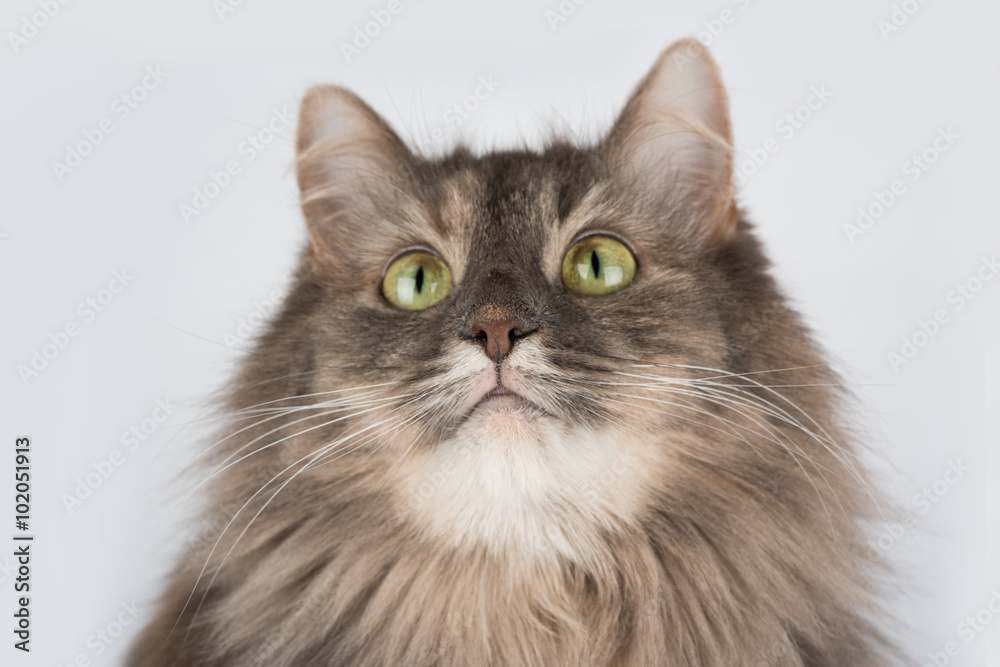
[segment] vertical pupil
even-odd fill
[[[423,266],[419,267],[419,268],[415,277],[416,287],[416,293],[422,293],[422,289],[424,281],[424,270]]]
[[[597,251],[592,251],[591,255],[591,259],[590,263],[593,270],[594,276],[595,278],[599,277],[600,273],[600,262]]]

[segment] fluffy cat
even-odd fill
[[[309,240],[293,289],[228,390],[226,436],[209,450],[209,518],[222,510],[229,526],[188,550],[127,663],[133,667],[200,666],[731,666],[867,667],[887,663],[865,531],[879,504],[843,425],[843,390],[768,272],[768,261],[733,199],[731,133],[725,92],[712,57],[695,41],[681,41],[663,53],[604,138],[590,147],[554,142],[540,151],[505,151],[476,156],[463,147],[438,160],[415,156],[382,119],[351,92],[332,86],[313,87],[303,100],[297,138],[297,172]]]

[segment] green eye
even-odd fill
[[[382,283],[382,294],[389,303],[402,310],[423,310],[437,303],[447,295],[451,288],[451,274],[447,265],[438,257],[427,252],[417,251],[404,255],[393,262],[388,269]]]
[[[611,237],[594,235],[584,238],[571,247],[564,258],[562,269],[562,281],[567,288],[582,295],[605,295],[618,291],[631,283],[636,273],[636,261],[631,251],[622,243]]]

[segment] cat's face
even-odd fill
[[[712,259],[736,232],[735,211],[731,200],[729,130],[724,93],[708,56],[687,47],[667,52],[637,91],[605,142],[586,150],[556,144],[540,154],[513,151],[478,158],[462,151],[440,161],[413,157],[382,120],[350,93],[336,88],[314,89],[304,103],[299,135],[299,176],[311,239],[310,262],[322,303],[312,322],[313,392],[351,389],[359,399],[351,418],[343,420],[343,443],[330,453],[377,446],[370,471],[398,500],[401,515],[450,540],[576,553],[574,523],[587,522],[606,527],[630,521],[684,450],[685,420],[697,420],[698,401],[681,393],[663,394],[663,382],[722,368],[728,353],[724,315],[728,278]]]

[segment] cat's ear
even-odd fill
[[[688,39],[676,42],[663,53],[631,97],[606,140],[605,150],[610,151],[620,173],[629,180],[629,189],[636,187],[646,190],[643,195],[660,193],[686,211],[689,225],[711,245],[729,240],[735,231],[738,216],[733,198],[732,173],[732,140],[727,98],[718,68],[708,52],[698,41]]]
[[[359,233],[393,217],[389,210],[408,187],[408,166],[412,164],[413,155],[387,123],[355,94],[341,87],[325,85],[311,88],[304,97],[301,107],[296,142],[296,167],[302,207],[306,219],[310,242],[309,255],[314,267],[328,274],[336,274],[356,247]]]

